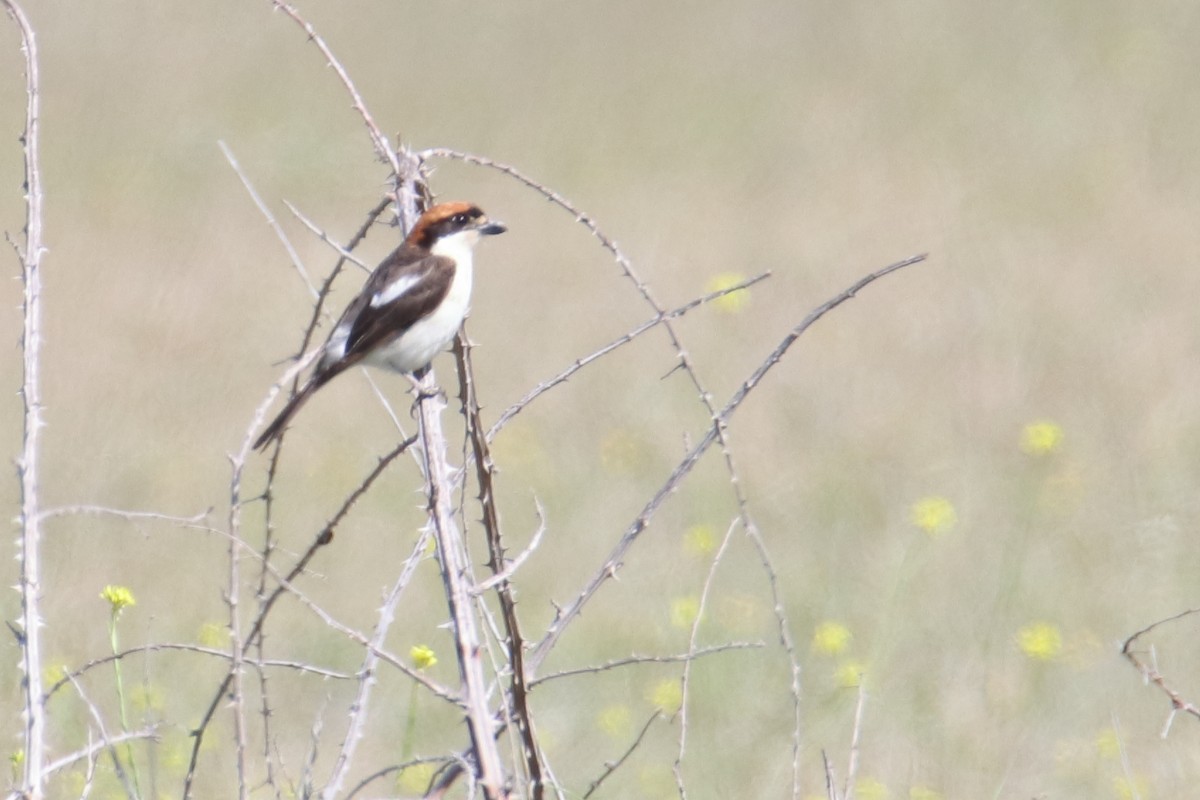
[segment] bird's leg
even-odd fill
[[[412,385],[414,394],[414,404],[419,402],[424,399],[435,397],[443,393],[441,389],[435,385],[430,385],[426,380],[431,368],[427,365],[409,373],[404,373],[406,377]]]

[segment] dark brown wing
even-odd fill
[[[376,269],[362,292],[345,312],[344,318],[352,321],[344,353],[345,360],[356,361],[402,333],[437,307],[449,291],[455,272],[455,261],[404,245],[394,252]],[[372,306],[373,299],[387,296],[389,289],[398,286],[405,287],[398,295]]]

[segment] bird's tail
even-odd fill
[[[254,449],[263,450],[273,441],[281,435],[292,417],[324,381],[310,379],[298,393],[292,397],[276,417],[267,427],[253,445]]]

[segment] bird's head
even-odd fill
[[[463,247],[470,248],[483,236],[500,234],[508,229],[500,222],[490,220],[478,206],[463,202],[447,202],[433,206],[423,213],[407,237],[408,243],[429,251],[440,250],[452,251]]]

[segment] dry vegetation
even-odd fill
[[[1200,727],[1188,717],[1163,730],[1169,706],[1119,655],[1127,635],[1196,603],[1200,414],[1200,270],[1200,96],[1194,90],[1200,15],[1167,2],[1066,4],[802,3],[408,4],[311,1],[302,11],[337,51],[383,128],[418,149],[443,145],[508,161],[574,199],[614,236],[667,307],[683,304],[730,277],[772,272],[747,301],[700,309],[679,321],[678,330],[718,406],[807,311],[876,267],[927,250],[931,261],[868,291],[809,331],[732,420],[729,433],[749,507],[772,557],[802,672],[802,795],[825,796],[823,749],[844,779],[861,671],[869,696],[860,735],[857,798],[1186,797],[1200,779]],[[263,2],[89,4],[44,0],[27,9],[41,41],[46,230],[43,495],[47,508],[83,503],[225,520],[230,462],[266,389],[282,372],[309,314],[309,295],[216,144],[226,142],[317,277],[337,258],[286,212],[285,199],[344,242],[383,193],[387,177],[338,83],[297,28]],[[514,551],[528,543],[543,505],[546,537],[520,572],[519,609],[526,630],[544,631],[708,423],[704,409],[659,331],[583,371],[496,436],[500,508]],[[568,215],[500,172],[444,161],[431,178],[439,197],[473,199],[511,228],[482,254],[470,331],[485,425],[529,389],[650,316],[610,256]],[[159,520],[70,515],[46,521],[43,562],[46,679],[110,651],[105,585],[129,586],[138,601],[120,617],[120,643],[185,642],[224,647],[226,538]],[[768,647],[709,656],[692,664],[685,778],[692,797],[788,796],[791,790],[791,677],[756,549],[737,532],[705,601],[699,643],[764,642]],[[712,452],[664,507],[616,582],[610,582],[545,666],[548,673],[644,653],[684,653],[713,555],[737,513],[720,453]],[[297,420],[275,480],[275,526],[283,559],[300,551],[398,436],[361,375],[331,383]],[[678,662],[612,670],[535,687],[534,714],[548,759],[574,797],[628,748],[682,673]],[[366,631],[424,519],[417,466],[401,458],[362,501],[304,578],[305,596],[345,624]],[[123,676],[133,724],[162,719],[159,744],[138,750],[143,779],[177,797],[195,725],[226,667],[186,652],[126,658]],[[329,770],[354,683],[283,672],[272,681],[279,759],[297,781],[318,720],[330,744],[315,755],[318,774]],[[361,772],[400,760],[411,735],[421,756],[462,747],[462,718],[394,678],[379,685]],[[0,55],[0,228],[20,236],[24,69],[10,25]],[[280,602],[267,635],[267,654],[352,674],[362,649],[295,602]],[[439,655],[430,677],[457,683],[437,567],[423,562],[387,640],[395,653],[426,644]],[[675,797],[679,721],[658,723],[596,797]],[[1150,632],[1136,646],[1179,696],[1195,703],[1196,619],[1192,615]],[[48,703],[56,755],[86,744],[92,717],[68,687]],[[199,796],[229,796],[230,719],[219,712]],[[22,705],[16,645],[0,662],[0,719],[17,720]],[[88,674],[86,694],[117,728],[113,672]],[[20,399],[3,405],[0,447],[20,452]],[[370,264],[395,245],[396,230],[377,225],[361,250]],[[376,380],[408,423],[404,380],[384,375]],[[21,386],[20,351],[0,357],[0,383]],[[358,277],[349,273],[330,302],[340,308]],[[389,778],[371,797],[413,791]],[[15,592],[0,606],[7,621],[20,616]],[[443,384],[453,386],[453,360],[436,364]],[[54,792],[77,797],[80,787],[64,776]],[[1,499],[17,509],[16,481],[7,482]],[[125,796],[111,776],[96,793]],[[246,526],[261,526],[261,506],[249,507]],[[262,489],[261,461],[247,490]]]

